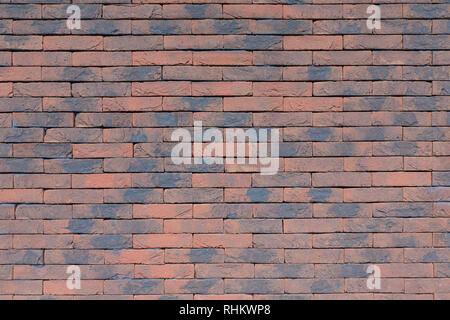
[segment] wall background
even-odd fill
[[[381,7],[381,29],[372,31],[366,27],[368,1],[360,0],[168,0],[78,0],[82,18],[80,30],[69,30],[66,25],[68,0],[0,0],[0,297],[5,299],[40,298],[103,298],[148,299],[167,298],[292,299],[450,299],[449,203],[450,199],[449,96],[449,1],[407,0],[374,1]],[[192,127],[194,120],[202,120],[205,127],[282,127],[280,173],[274,176],[261,176],[257,167],[249,165],[174,165],[170,158],[172,130]],[[66,286],[68,265],[81,267],[82,290],[69,290]],[[380,290],[368,290],[366,269],[370,265],[380,266],[382,279]]]

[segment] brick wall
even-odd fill
[[[449,203],[450,199],[449,63],[450,59],[449,23],[450,7],[447,0],[374,0],[381,10],[381,29],[369,29],[367,24],[369,0],[244,0],[75,0],[81,11],[81,29],[69,29],[67,24],[69,0],[0,0],[0,298],[99,298],[152,299],[157,298],[304,299],[354,298],[373,299],[450,299]],[[261,175],[256,164],[174,164],[171,158],[173,130],[192,127],[198,119],[205,127],[280,128],[280,171],[275,175]],[[66,287],[67,267],[74,265],[81,269],[81,290]],[[380,267],[382,287],[373,290],[366,286],[368,265]]]

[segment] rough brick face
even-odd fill
[[[117,0],[56,1],[52,0],[0,0],[0,299],[74,299],[97,298],[143,299],[450,299],[450,35],[449,28],[450,6],[446,0],[412,0],[380,1],[381,29],[368,29],[366,7],[379,1],[353,0]],[[278,173],[261,176],[258,165],[246,163],[176,164],[171,160],[174,130],[182,128],[192,131],[195,121],[202,121],[204,127],[231,128],[280,128]],[[81,8],[81,29],[68,29],[66,9],[73,2]],[[66,285],[68,265],[81,267],[81,290],[71,290]],[[366,286],[368,265],[380,267],[381,287],[373,290]]]

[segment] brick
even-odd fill
[[[281,189],[273,188],[250,188],[246,189],[234,188],[225,189],[225,193],[224,197],[226,202],[281,202],[283,197]]]
[[[237,278],[249,278],[253,277],[254,273],[254,266],[250,264],[196,264],[195,269],[196,275],[200,278],[217,278],[223,276],[221,275],[226,275],[226,277]]]
[[[19,81],[17,82],[37,81],[41,80],[40,69],[39,67],[0,67],[1,74],[0,79],[2,81]]]
[[[162,18],[162,6],[155,4],[141,4],[137,5],[131,4],[116,4],[111,5],[103,6],[103,17],[109,19],[134,18]]]
[[[13,61],[14,65],[23,66],[69,66],[71,62],[71,52],[14,52],[12,56]]]
[[[312,33],[312,24],[310,21],[300,20],[256,20],[254,26],[254,33],[259,34],[283,34],[281,35],[290,34],[303,34],[303,35]]]
[[[389,140],[387,141],[400,140],[402,137],[402,132],[401,128],[395,127],[360,127],[356,128],[343,128],[343,141],[366,141],[370,140],[372,141]]]
[[[169,263],[224,263],[224,249],[201,248],[196,249],[165,249],[165,261]]]
[[[164,287],[166,293],[199,293],[203,294],[212,293],[223,293],[223,280],[219,279],[194,279],[190,280],[178,279],[174,279],[172,280],[166,280],[165,283],[165,289]]]
[[[208,36],[186,35],[168,35],[164,37],[164,49],[174,50],[185,49],[219,49],[223,48],[223,36]]]
[[[335,188],[336,189],[328,188],[284,188],[284,201],[289,202],[342,202],[342,198],[343,190]]]
[[[172,19],[186,18],[193,19],[216,18],[222,18],[222,7],[217,4],[189,4],[185,5],[175,4],[168,4],[163,6],[163,10],[162,12],[163,18]]]
[[[103,165],[102,160],[88,159],[54,159],[50,160],[44,160],[44,171],[47,173],[97,173],[102,171]]]
[[[283,68],[283,80],[314,80],[318,81],[323,80],[340,80],[342,76],[342,72],[340,67],[316,66],[309,67],[287,67]]]
[[[395,233],[385,234],[381,233],[374,235],[374,247],[412,247],[416,248],[427,247],[431,246],[432,242],[431,234],[409,233]]]
[[[402,49],[402,35],[344,35],[344,49],[382,49],[386,50],[391,49]]]
[[[101,111],[101,99],[97,98],[43,98],[43,111],[56,112],[90,112]]]
[[[285,36],[283,40],[284,49],[289,50],[338,50],[343,48],[343,41],[341,36],[304,36],[300,37],[290,36]]]
[[[71,179],[70,175],[58,175],[36,174],[23,174],[19,175],[14,175],[14,184],[15,188],[32,189],[36,189],[41,188],[45,189],[56,188],[70,188],[71,184]]]
[[[366,24],[362,21],[354,20],[322,20],[318,21],[314,21],[313,30],[314,34],[340,34],[344,33],[349,34],[356,34],[363,33],[366,28]]]
[[[82,265],[91,264],[103,264],[104,258],[103,251],[97,250],[46,250],[45,255],[45,261],[50,264],[84,264]]]
[[[97,20],[88,20],[84,22],[84,26],[82,30],[74,29],[72,32],[76,34],[102,35],[114,35],[129,34],[131,31],[131,25],[130,21],[122,20],[107,20],[103,21]]]
[[[0,280],[1,287],[0,292],[2,295],[11,294],[19,295],[22,294],[42,294],[42,281],[38,280]]]
[[[93,142],[102,142],[102,133],[101,129],[90,129],[68,128],[60,129],[56,128],[54,129],[50,129],[46,130],[46,133],[44,139],[45,142],[76,142],[80,143]]]
[[[164,260],[163,254],[163,250],[155,249],[121,249],[119,250],[110,250],[105,252],[105,263],[110,264],[128,264],[132,263],[137,264],[162,264]]]
[[[45,96],[54,97],[65,97],[70,96],[71,89],[70,87],[70,83],[62,82],[31,82],[27,83],[15,83],[13,86],[14,96],[27,97],[41,97]]]
[[[345,248],[364,247],[371,246],[372,240],[368,233],[342,233],[340,234],[319,234],[313,236],[313,248]]]
[[[96,204],[92,205],[73,205],[73,214],[74,218],[104,218],[108,219],[117,218],[132,218],[132,206],[125,204]]]
[[[388,263],[403,262],[403,249],[397,248],[379,249],[381,248],[360,248],[356,249],[345,249],[345,261],[352,263]],[[404,250],[409,250],[408,248]]]
[[[227,51],[213,51],[209,52],[193,52],[193,65],[231,65],[233,66],[238,65],[251,65],[252,63],[253,56],[251,52],[243,51],[235,51],[231,52]]]
[[[247,66],[243,67],[223,67],[223,80],[244,80],[248,81],[255,80],[259,81],[270,80],[281,80],[282,76],[282,69],[277,67],[256,66]]]
[[[78,127],[132,127],[132,114],[122,113],[123,114],[113,113],[109,113],[103,112],[105,113],[80,113],[76,115],[75,122],[75,126]]]
[[[14,113],[13,116],[14,127],[69,127],[73,126],[73,114],[69,113]]]
[[[192,95],[195,96],[244,96],[251,95],[252,91],[252,82],[240,82],[234,81],[236,82],[196,82],[192,83]]]
[[[449,197],[449,189],[445,187],[405,187],[404,190],[403,197],[405,201],[447,201]]]
[[[287,111],[338,111],[342,110],[343,104],[342,98],[328,97],[312,97],[292,98],[286,97],[288,98],[284,98],[284,110]]]
[[[400,141],[395,142],[375,142],[373,146],[373,151],[374,155],[379,156],[426,156],[431,155],[431,144],[427,142],[420,142]]]
[[[355,81],[338,81],[336,82],[320,82],[314,83],[313,91],[313,95],[322,96],[333,96],[337,95],[348,96],[361,96],[370,94],[372,90],[372,86],[369,82]]]
[[[103,192],[95,190],[90,190],[86,189],[80,190],[65,189],[63,190],[46,190],[44,193],[44,202],[51,204],[59,204],[82,203],[103,203]]]
[[[101,145],[97,144],[91,144],[73,145],[73,152],[74,158],[103,158],[126,157],[132,157],[132,145],[126,143],[106,144]]]
[[[193,219],[189,220],[179,219],[172,219],[164,222],[164,233],[174,233],[172,234],[180,233],[215,233],[222,232],[223,228],[223,224],[222,220],[218,219],[213,219],[205,221],[200,219],[199,220]]]
[[[317,159],[313,162],[308,158],[293,158],[291,159],[285,159],[286,171],[296,171],[300,169],[300,167],[302,171],[312,172],[313,171],[321,171],[325,172],[327,171],[342,170],[343,166],[343,159],[335,158],[325,158]]]
[[[369,5],[363,4],[344,4],[342,10],[344,18],[361,19],[366,19],[368,15],[366,11],[368,6]],[[386,18],[402,18],[402,6],[395,4],[379,4],[380,10],[385,11]]]
[[[128,188],[126,189],[108,189],[104,191],[104,201],[107,203],[156,203],[161,202],[163,198],[163,194],[161,189]]]
[[[191,22],[188,20],[150,20],[148,21],[144,20],[137,20],[132,22],[132,32],[139,35],[144,34],[156,34],[160,35],[179,34],[187,34],[191,33]]]
[[[312,185],[316,187],[351,187],[366,186],[370,186],[372,182],[371,175],[368,173],[362,173],[345,172],[341,173],[312,173]]]
[[[424,203],[378,203],[373,206],[374,209],[373,214],[376,217],[424,217],[432,215],[432,208],[430,204]]]
[[[159,172],[163,171],[163,162],[159,159],[149,159],[115,158],[105,159],[104,163],[105,165],[104,172],[123,172],[125,171],[133,173],[144,172]]]
[[[226,49],[234,49],[257,50],[278,50],[282,49],[283,45],[283,40],[281,36],[261,35],[225,35],[223,39],[223,47]]]
[[[312,95],[312,86],[307,83],[297,82],[299,83],[287,83],[279,82],[275,83],[269,82],[262,82],[260,83],[255,83],[253,86],[253,94],[257,96],[308,96]]]
[[[402,192],[401,188],[373,188],[369,189],[365,188],[355,188],[351,189],[344,189],[344,202],[368,202],[391,201],[401,201],[402,197]]]
[[[133,65],[176,65],[191,64],[193,59],[191,52],[181,51],[133,51],[132,54]]]
[[[0,189],[0,202],[3,203],[43,203],[43,193],[42,189]]]
[[[348,80],[401,80],[400,74],[401,67],[397,66],[370,66],[368,67],[364,66],[362,67],[344,66],[343,71],[343,79]]]
[[[395,171],[403,169],[403,159],[400,157],[391,156],[389,157],[372,157],[374,158],[366,157],[348,157],[344,158],[344,170],[347,171]]]
[[[427,36],[419,35],[405,35],[404,38],[403,47],[406,49],[419,49],[423,50],[430,49],[448,49],[449,45],[448,44],[448,35],[431,35]]]
[[[44,143],[38,144],[33,144],[24,143],[20,144],[13,144],[13,155],[16,157],[30,157],[53,158],[67,158],[72,156],[72,148],[70,144],[48,144]]]
[[[307,65],[312,63],[312,53],[305,51],[253,51],[253,64],[256,65]]]
[[[141,96],[176,96],[191,95],[191,84],[188,82],[180,81],[178,82],[144,82],[140,83],[138,82],[132,84],[132,95]]]
[[[217,67],[197,66],[163,66],[163,78],[166,80],[222,80],[222,69]]]
[[[76,97],[91,97],[104,96],[108,97],[123,96],[127,96],[131,95],[131,85],[128,83],[96,82],[94,83],[74,83],[72,86],[72,94]]]
[[[135,50],[148,50],[163,49],[163,36],[115,36],[113,37],[105,37],[103,40],[105,50],[112,51]]]
[[[225,262],[240,263],[282,263],[284,258],[283,257],[283,253],[281,249],[269,249],[247,248],[242,249],[236,248],[237,249],[225,249]]]
[[[137,248],[188,248],[192,246],[192,234],[150,234],[148,235],[137,235],[133,237],[133,247]]]
[[[225,97],[224,100],[224,111],[280,111],[282,108],[282,98],[274,97]]]
[[[193,213],[194,217],[199,218],[218,218],[237,217],[248,218],[252,216],[252,210],[251,205],[243,204],[195,204],[193,208]]]
[[[300,4],[298,5],[290,5],[284,7],[283,17],[291,19],[325,19],[342,18],[342,7],[339,5],[330,5],[324,4],[318,5]]]
[[[198,248],[250,248],[252,245],[252,234],[194,234],[193,241],[193,247]]]
[[[13,244],[14,248],[21,249],[38,249],[43,247],[51,249],[59,249],[72,248],[73,239],[73,235],[15,235],[13,240]]]
[[[103,44],[102,37],[98,36],[46,36],[43,40],[43,46],[44,50],[80,50],[103,50]]]
[[[404,81],[400,83],[394,88],[392,87],[393,81],[382,81],[378,82],[373,82],[373,93],[376,95],[427,95],[431,93],[431,84],[424,82],[415,81],[415,82],[408,81]]]
[[[223,198],[223,194],[222,189],[214,188],[185,188],[181,189],[169,189],[165,190],[164,194],[164,198],[166,202],[171,203],[190,203],[211,202],[221,202]]]
[[[104,289],[105,293],[110,294],[117,294],[121,293],[134,295],[139,294],[162,294],[164,289],[163,280],[143,279],[131,279],[127,280],[106,280],[104,284]]]
[[[130,52],[74,52],[72,55],[72,62],[74,66],[118,66],[131,65],[132,58]]]
[[[375,186],[422,186],[431,185],[431,174],[429,173],[398,172],[390,173],[379,172],[372,174],[372,184]]]
[[[42,50],[42,36],[37,36],[33,35],[27,36],[1,35],[0,38],[0,43],[2,48],[8,50]]]
[[[425,65],[430,64],[432,55],[430,51],[374,51],[373,61],[374,65]]]
[[[344,292],[344,282],[342,279],[336,280],[332,279],[328,280],[322,280],[300,279],[289,279],[291,280],[286,280],[285,285],[285,291],[289,293],[313,293],[317,294],[322,293],[335,293]]]
[[[184,278],[182,279],[190,278],[194,278],[194,265],[190,264],[182,264],[178,265],[162,266],[157,265],[147,266],[136,266],[135,270],[135,274],[136,278]]]

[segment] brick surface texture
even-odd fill
[[[0,0],[0,299],[86,299],[91,298],[144,299],[450,299],[450,136],[449,123],[450,4],[445,0],[59,0]],[[262,175],[255,164],[173,164],[171,132],[180,128],[192,129],[195,121],[202,121],[204,127],[231,128],[278,128],[280,132],[280,163],[277,175]],[[81,290],[66,287],[67,267],[74,265],[81,269]],[[74,3],[81,9],[81,29],[69,29],[67,8]],[[374,3],[381,9],[381,29],[369,29],[367,8]],[[371,290],[367,285],[369,265],[380,267],[381,288]]]

